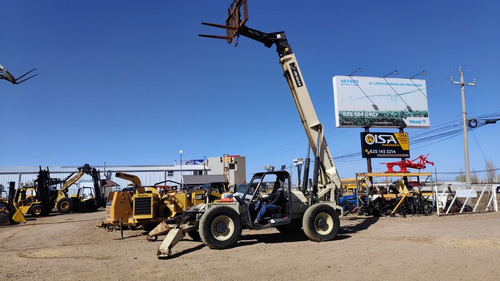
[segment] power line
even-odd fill
[[[479,170],[477,171],[473,170],[474,173],[487,173],[493,171],[500,171],[500,168],[496,168],[496,169],[483,170]],[[463,170],[462,172],[439,172],[439,174],[447,174],[454,175],[459,174],[457,175],[463,174]]]
[[[414,137],[410,137],[410,146],[417,144],[426,144],[421,146],[417,147],[418,148],[424,147],[433,144],[444,141],[451,138],[455,137],[461,134],[462,130],[459,123],[455,122],[448,122],[431,130],[425,129],[427,130],[419,134],[417,133]],[[359,157],[361,153],[358,148],[353,148],[344,152],[336,153],[333,157],[336,161],[339,160],[343,162],[352,158]],[[468,127],[468,131],[472,131],[487,125],[486,120],[493,119],[497,118],[500,119],[500,113],[496,113],[480,116],[475,119],[468,119],[471,120],[478,120],[476,127]],[[487,118],[483,118],[486,116]]]

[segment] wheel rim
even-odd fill
[[[36,207],[35,209],[34,207],[33,213],[36,215],[40,215],[42,213],[42,209],[38,207]]]
[[[321,235],[327,235],[332,231],[334,227],[334,223],[333,219],[328,213],[322,212],[318,214],[317,214],[314,220],[314,228],[317,233]]]
[[[234,231],[234,223],[233,221],[230,217],[223,215],[214,219],[211,225],[211,232],[215,239],[219,241],[224,241],[228,239],[233,235]]]
[[[66,210],[68,209],[70,204],[66,201],[65,201],[61,203],[60,206],[62,210]]]

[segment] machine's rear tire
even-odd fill
[[[334,208],[327,204],[323,204],[319,203],[311,206],[305,211],[303,219],[303,228],[304,232],[309,239],[313,241],[318,242],[329,240],[335,238],[337,234],[339,229],[340,221],[338,214]]]
[[[215,207],[208,210],[202,217],[199,224],[199,231],[201,239],[210,249],[223,249],[228,248],[236,244],[240,237],[242,228],[237,212],[233,208],[221,206],[223,207]]]
[[[45,214],[45,209],[43,205],[38,204],[31,207],[30,211],[33,217],[34,216],[40,216],[44,214]]]
[[[57,202],[56,207],[59,213],[64,214],[70,213],[72,211],[73,207],[73,200],[70,198],[66,197],[61,199]]]

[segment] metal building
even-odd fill
[[[229,184],[237,184],[245,182],[246,171],[245,162],[245,157],[236,156],[232,158],[232,163],[223,162],[222,157],[211,157],[207,159],[195,160],[184,160],[180,163],[172,165],[125,165],[121,166],[95,165],[90,165],[100,171],[101,179],[109,179],[117,183],[120,189],[126,187],[130,182],[126,180],[116,177],[116,172],[122,172],[135,175],[141,180],[142,185],[153,185],[159,182],[168,180],[183,183],[183,175],[223,175],[229,182]],[[49,170],[51,178],[57,178],[64,179],[79,169],[84,163],[80,166],[18,166],[0,167],[0,197],[7,197],[9,182],[15,182],[16,188],[25,185],[31,185],[38,175],[40,169]],[[69,195],[77,193],[78,188],[85,186],[92,187],[93,185],[92,178],[88,175],[84,175],[76,184],[69,188]],[[103,191],[105,198],[112,188],[110,187]]]

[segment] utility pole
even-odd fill
[[[476,79],[474,78],[472,83],[464,83],[464,76],[462,71],[462,67],[460,65],[459,69],[460,75],[460,82],[454,81],[453,76],[450,77],[453,84],[461,84],[461,90],[462,112],[462,121],[463,131],[464,149],[465,161],[466,183],[466,188],[470,188],[470,175],[469,158],[468,148],[467,125],[467,117],[465,103],[465,92],[464,87],[465,85],[470,86],[476,86]]]

